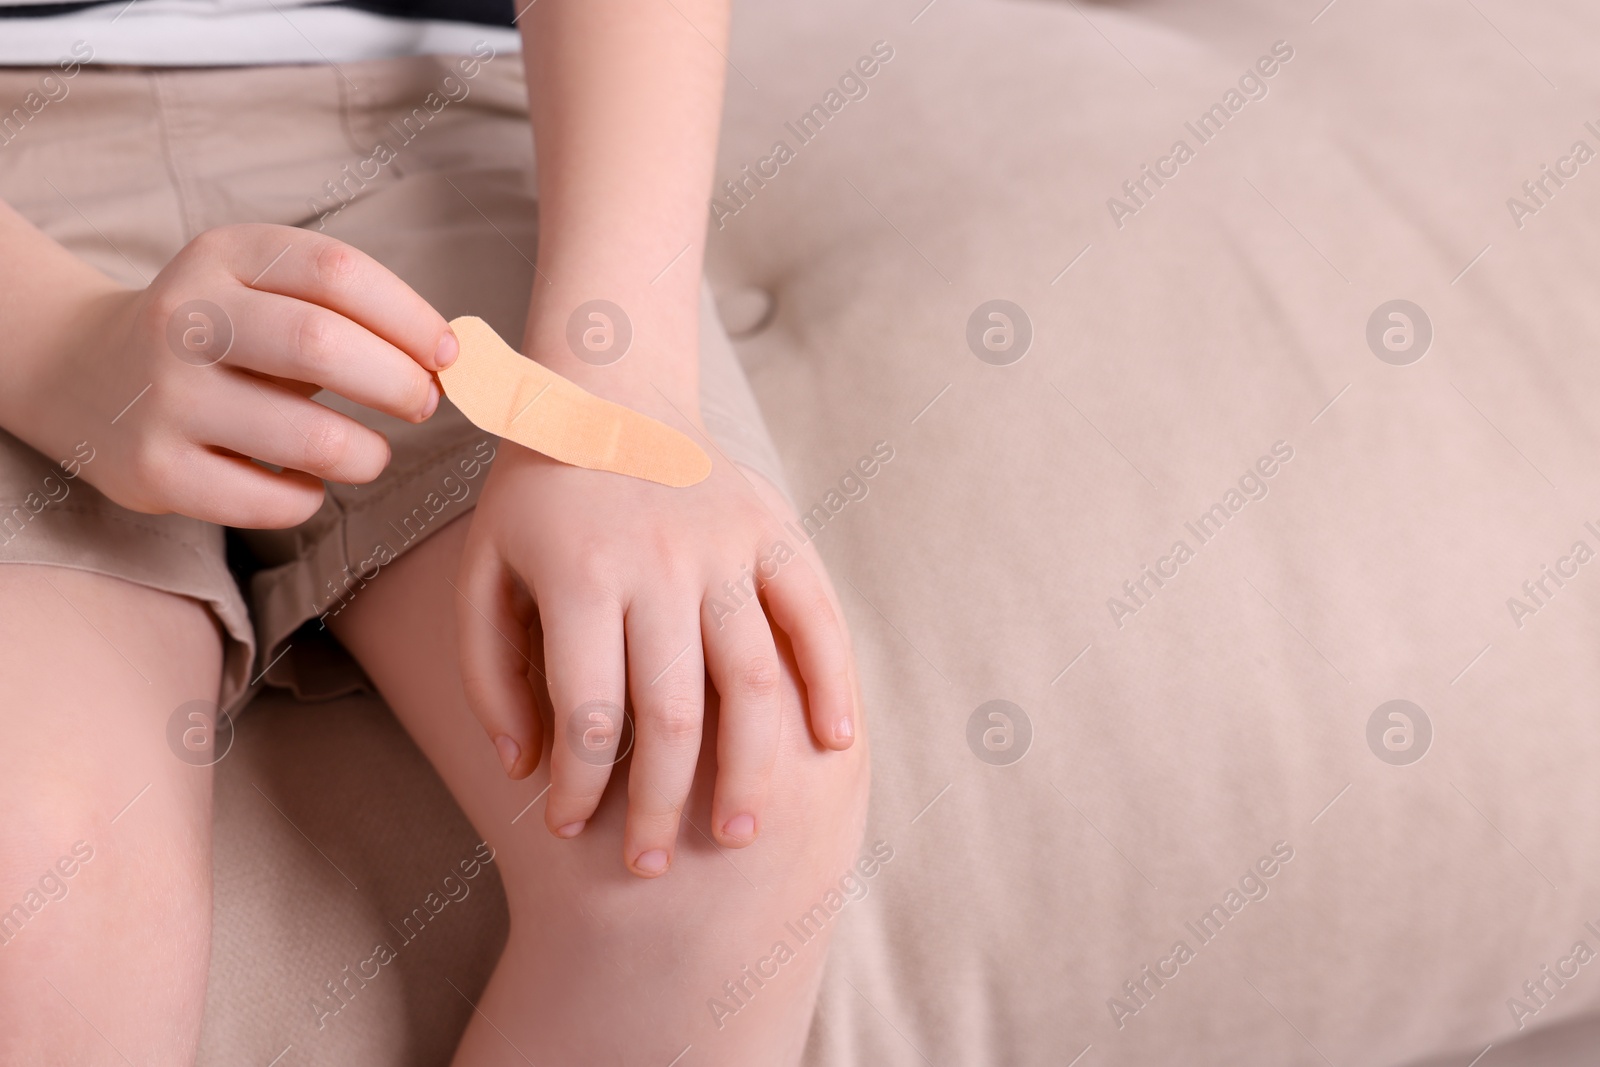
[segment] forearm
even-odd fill
[[[728,17],[728,0],[540,0],[522,18],[532,122],[537,145],[540,223],[538,266],[527,337],[530,355],[595,391],[626,403],[660,402],[656,389],[687,413],[696,409],[699,284],[723,87]],[[622,307],[633,329],[627,356],[600,368],[579,358],[567,345],[567,321],[576,307],[598,298]]]
[[[125,290],[42,232],[0,200],[0,328],[5,340],[0,346],[0,427],[41,450],[54,443],[41,439],[41,429],[48,420],[48,413],[40,409],[53,398],[40,385],[42,374],[90,324],[86,320],[105,298]]]

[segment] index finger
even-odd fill
[[[248,224],[235,227],[245,239],[230,245],[229,266],[245,286],[314,303],[349,318],[406,353],[424,368],[436,372],[452,363],[460,347],[445,318],[404,281],[365,252],[326,235],[290,227],[265,224]]]

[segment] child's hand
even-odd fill
[[[242,225],[209,230],[188,244],[143,291],[107,285],[85,296],[76,322],[65,324],[50,352],[24,362],[12,431],[52,459],[71,455],[80,440],[94,449],[95,462],[82,468],[82,476],[117,504],[146,513],[176,512],[228,525],[266,528],[292,526],[314,515],[323,497],[322,478],[359,485],[376,477],[388,462],[389,447],[382,435],[308,398],[322,388],[408,421],[420,422],[436,408],[440,393],[431,372],[455,357],[456,343],[443,318],[398,278],[363,253],[325,236],[282,226]]]
[[[725,847],[747,846],[759,832],[779,737],[779,658],[767,614],[791,643],[804,681],[812,733],[825,748],[846,749],[856,733],[854,668],[840,607],[816,554],[781,524],[792,516],[779,494],[758,477],[748,477],[720,457],[706,482],[678,490],[612,474],[565,466],[509,442],[503,444],[474,514],[459,581],[460,656],[465,693],[513,779],[528,776],[540,760],[542,727],[530,681],[530,628],[536,610],[544,634],[543,660],[555,722],[546,823],[558,836],[575,836],[596,808],[616,758],[625,693],[630,696],[635,726],[623,855],[633,872],[650,878],[668,869],[701,744],[706,676],[720,695],[711,834]]]

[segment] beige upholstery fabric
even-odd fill
[[[726,209],[713,241],[712,281],[725,295],[754,286],[776,298],[773,320],[740,345],[804,510],[881,439],[895,456],[818,538],[850,612],[875,731],[875,795],[868,838],[889,840],[896,857],[840,926],[807,1058],[818,1067],[894,1064],[1450,1064],[1565,1064],[1594,1047],[1600,971],[1588,964],[1540,1002],[1522,991],[1600,926],[1599,576],[1568,559],[1575,541],[1600,550],[1594,345],[1600,181],[1585,164],[1535,205],[1520,189],[1583,142],[1600,150],[1595,10],[1579,0],[1298,4],[916,3],[741,6],[719,174],[732,180],[787,140],[793,157]],[[218,932],[202,1062],[313,1064],[442,1063],[469,996],[504,930],[489,883],[317,1036],[308,1001],[474,842],[416,755],[370,702],[259,710],[244,717],[237,756],[220,767]],[[1366,337],[1369,316],[1396,298],[1422,307],[1434,333],[1424,358],[1405,366],[1379,360]],[[1022,307],[1033,337],[1021,361],[996,367],[968,348],[968,317],[994,298]],[[1281,39],[1294,53],[1205,145],[1185,130]],[[1415,702],[1432,727],[1425,756],[1406,766],[1381,740],[1369,745],[1369,720],[1394,699]],[[807,144],[787,129],[880,41],[894,52]],[[1119,229],[1105,203],[1181,137],[1195,152]],[[982,744],[990,700],[1014,701],[1031,723],[1031,749],[1009,766]],[[1529,1032],[1576,1019],[1581,1027],[1516,1046],[1510,997],[1522,997]],[[1204,543],[1185,526],[1220,502],[1227,522]],[[1215,904],[1230,917],[1208,942],[1189,930]],[[1123,590],[1149,565],[1169,574],[1132,601]],[[1270,479],[1248,475],[1282,441]],[[1537,212],[1514,219],[1506,198],[1521,195]],[[1193,959],[1163,964],[1182,939]]]
[[[457,865],[475,858],[478,838],[424,758],[380,701],[364,696],[298,706],[284,689],[268,689],[238,722],[235,741],[217,776],[213,961],[200,1063],[260,1063],[373,1065],[446,1063],[472,1010],[459,992],[475,996],[487,981],[507,929],[504,895],[492,864],[467,881]],[[448,901],[428,922],[401,925],[432,893]],[[380,940],[395,947],[391,963],[369,963]],[[458,881],[447,890],[443,880],[453,873]]]

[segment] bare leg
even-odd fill
[[[168,719],[182,703],[216,695],[221,661],[220,638],[208,611],[195,602],[103,576],[66,569],[15,564],[0,566],[0,871],[0,1063],[52,1065],[190,1064],[194,1061],[205,991],[211,921],[210,811],[211,771],[180,762],[166,744]]]
[[[465,702],[456,665],[454,580],[468,523],[457,521],[390,566],[338,616],[335,628],[432,762],[482,836],[496,849],[510,909],[509,942],[457,1053],[456,1067],[545,1063],[667,1063],[693,1045],[683,1064],[793,1065],[803,1049],[832,924],[790,928],[827,895],[856,860],[865,814],[868,778],[866,737],[844,753],[825,752],[810,738],[792,661],[786,656],[783,738],[771,804],[759,842],[742,850],[719,850],[707,836],[714,763],[714,722],[708,730],[674,865],[662,879],[641,880],[624,869],[621,852],[627,763],[619,765],[599,810],[578,839],[559,841],[545,827],[540,802],[518,818],[548,784],[548,747],[538,772],[520,783],[507,780],[489,741]]]

